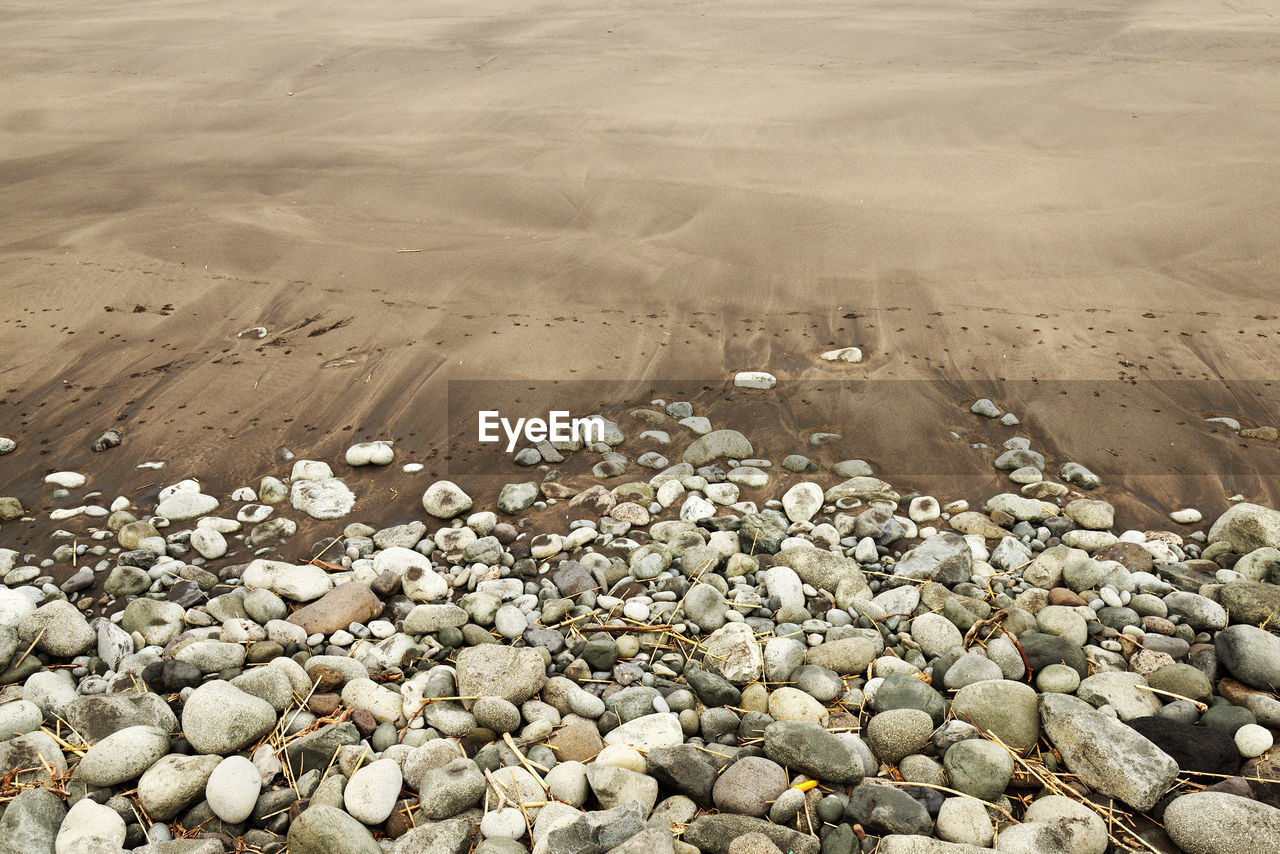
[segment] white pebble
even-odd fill
[[[55,472],[48,475],[44,478],[44,483],[67,489],[76,489],[85,485],[86,481],[86,477],[82,474],[74,472]]]
[[[239,755],[226,758],[215,768],[206,785],[206,797],[211,811],[224,822],[235,824],[245,821],[252,812],[261,789],[261,771],[248,759]]]
[[[480,828],[481,834],[486,838],[503,838],[515,840],[524,836],[527,826],[524,818],[519,809],[508,807],[497,810],[492,810],[485,814],[481,821]]]
[[[1175,511],[1170,514],[1170,518],[1175,522],[1188,525],[1197,523],[1202,520],[1202,516],[1201,512],[1193,508],[1186,508]]]
[[[863,354],[860,348],[856,347],[846,347],[828,351],[822,353],[820,358],[827,361],[842,361],[850,363],[858,363],[862,361]]]
[[[743,371],[735,374],[734,385],[739,388],[766,390],[775,387],[777,383],[776,377],[769,373],[761,371]]]
[[[1241,755],[1246,758],[1255,758],[1270,750],[1274,743],[1273,736],[1269,730],[1257,724],[1246,724],[1237,730],[1234,737],[1237,748]]]

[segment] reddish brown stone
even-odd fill
[[[1066,588],[1052,588],[1048,593],[1048,601],[1050,605],[1055,605],[1071,607],[1082,606],[1087,604],[1082,597],[1073,591]]]
[[[308,710],[314,714],[321,717],[327,717],[335,713],[339,707],[340,703],[340,696],[335,693],[326,692],[313,694],[308,702]]]
[[[309,669],[309,674],[315,685],[317,694],[333,691],[342,685],[345,680],[341,672],[325,664],[318,664]]]
[[[404,835],[416,826],[410,817],[410,813],[417,805],[417,798],[413,799],[402,799],[397,801],[394,811],[384,824],[384,829],[388,837],[394,839]]]
[[[353,622],[365,623],[382,614],[383,603],[367,584],[352,581],[338,585],[318,600],[296,611],[287,620],[300,626],[310,634],[317,633],[329,634],[344,629]]]
[[[1096,551],[1093,556],[1095,560],[1101,561],[1106,560],[1119,562],[1131,572],[1152,572],[1153,566],[1153,560],[1151,554],[1137,544],[1126,542],[1115,542]]]
[[[575,720],[560,728],[547,740],[559,762],[570,761],[589,762],[603,749],[604,745],[595,723],[587,720]]]
[[[362,738],[369,738],[377,728],[378,722],[371,712],[366,709],[355,709],[351,714],[349,719],[356,727]]]

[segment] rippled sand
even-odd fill
[[[452,379],[603,380],[565,392],[565,408],[627,405],[681,389],[718,423],[740,427],[777,460],[820,429],[846,437],[809,453],[823,463],[858,456],[942,496],[1002,483],[994,474],[959,476],[951,463],[973,443],[1012,435],[967,414],[972,397],[1004,388],[1039,449],[1114,472],[1103,491],[1144,523],[1191,502],[1215,514],[1235,490],[1261,501],[1279,496],[1280,450],[1201,423],[1207,413],[1275,425],[1275,398],[1220,390],[1218,378],[1267,380],[1279,363],[1275,287],[1280,278],[1280,22],[1263,3],[1101,2],[1055,7],[1026,2],[668,3],[369,2],[120,2],[105,4],[11,2],[0,19],[0,205],[5,223],[0,251],[0,431],[22,444],[0,463],[0,490],[39,510],[49,502],[39,477],[54,469],[89,470],[104,492],[135,494],[192,474],[219,491],[282,468],[277,449],[333,460],[356,439],[396,438],[401,458],[426,461],[426,475],[353,475],[366,508],[379,501],[412,516],[427,475],[465,470],[469,448],[445,443],[446,383]],[[1122,382],[1125,408],[1036,394],[1031,379]],[[770,369],[782,379],[777,394],[722,394],[726,379],[739,369]],[[908,379],[926,382],[811,393],[796,381]],[[843,344],[863,347],[864,364],[829,366],[817,354]],[[121,425],[126,444],[101,456],[88,449],[101,430]],[[134,469],[151,458],[170,461],[161,473]],[[482,390],[454,408],[488,405]],[[235,335],[262,324],[266,338]]]

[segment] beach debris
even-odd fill
[[[95,442],[92,447],[93,452],[102,452],[120,445],[123,439],[123,433],[118,429],[111,429],[104,432]]]

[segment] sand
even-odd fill
[[[1269,380],[1278,366],[1275,285],[1280,279],[1280,21],[1264,3],[1096,2],[1055,7],[1033,2],[481,2],[19,2],[0,15],[0,284],[0,432],[21,442],[0,464],[0,494],[18,495],[36,514],[53,505],[39,479],[53,469],[85,470],[106,494],[141,495],[187,475],[220,492],[286,471],[279,449],[335,461],[354,440],[395,438],[400,461],[426,461],[422,475],[349,476],[367,510],[380,501],[410,519],[431,476],[463,477],[474,447],[446,436],[449,380],[587,380],[550,396],[577,412],[683,393],[718,423],[749,427],[760,452],[781,458],[817,429],[845,436],[809,453],[822,463],[858,456],[943,499],[1005,482],[990,470],[955,470],[969,443],[1026,434],[1057,461],[1072,457],[1107,475],[1103,494],[1144,525],[1190,503],[1215,516],[1237,490],[1264,503],[1280,497],[1280,449],[1202,422],[1205,415],[1232,415],[1254,425],[1280,422],[1269,386],[1219,382]],[[966,408],[981,393],[1024,417],[1019,432],[978,421]],[[740,369],[772,370],[782,381],[776,393],[726,393],[726,381]],[[827,365],[817,354],[845,344],[864,348],[863,365]],[[0,545],[32,541],[52,526],[5,524]],[[453,395],[456,412],[490,405],[483,385]],[[126,434],[122,447],[94,456],[93,439],[113,425]],[[1076,382],[1065,397],[1038,384]],[[144,460],[167,460],[161,472],[137,471]],[[236,336],[261,324],[265,339]]]

